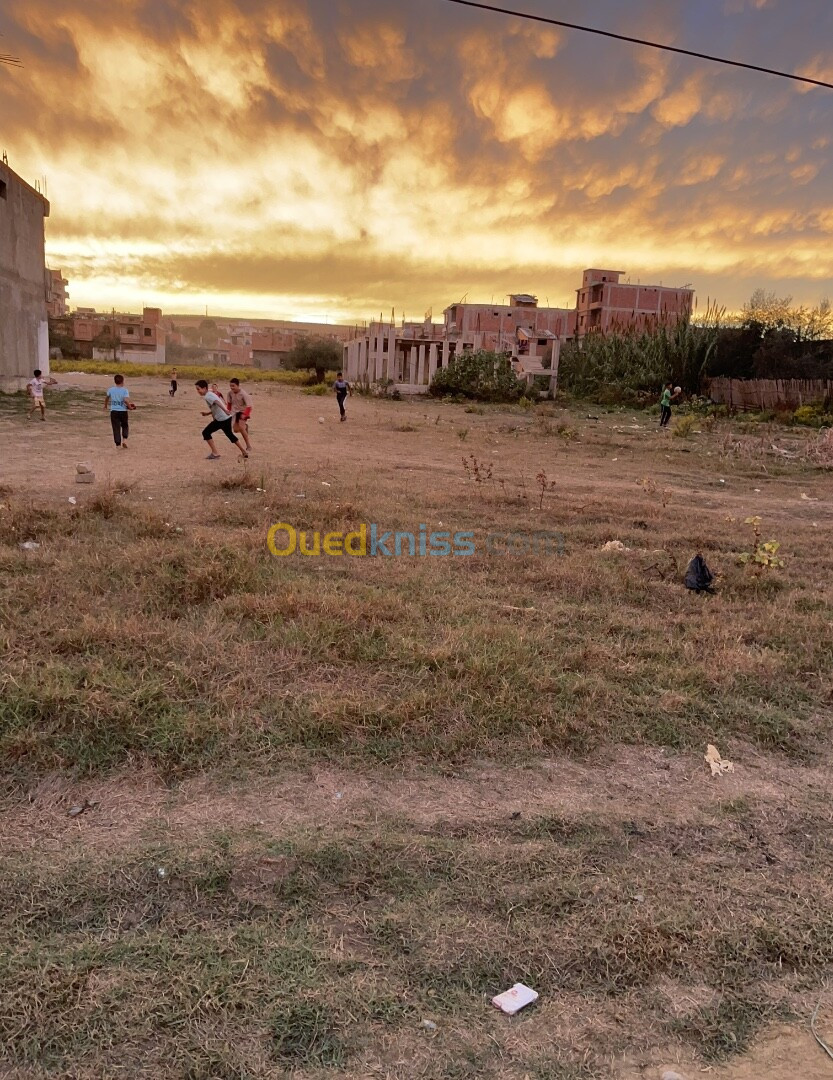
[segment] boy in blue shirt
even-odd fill
[[[115,385],[107,390],[105,398],[104,411],[109,411],[114,440],[116,447],[128,448],[129,424],[128,420],[129,398],[129,391],[124,385],[124,375],[118,374],[113,377]]]

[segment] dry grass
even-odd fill
[[[644,417],[612,416],[588,428],[580,414],[527,416],[441,407],[436,422],[419,422],[415,406],[394,426],[388,402],[366,404],[402,451],[382,466],[334,463],[328,449],[312,464],[194,480],[169,509],[154,509],[151,483],[111,485],[77,505],[7,491],[0,516],[0,650],[4,671],[0,734],[7,806],[14,806],[50,774],[81,781],[144,768],[170,782],[210,771],[218,783],[336,760],[347,768],[430,768],[447,775],[483,758],[518,766],[549,756],[607,757],[618,744],[701,751],[709,741],[741,761],[748,747],[797,767],[818,760],[831,733],[831,556],[819,538],[831,519],[825,504],[800,501],[822,475],[808,456],[772,461],[763,451],[737,453],[728,421],[689,439],[661,439]],[[682,1041],[707,1062],[744,1048],[767,1019],[803,1011],[833,961],[828,809],[810,792],[776,817],[741,799],[717,813],[671,819],[666,806],[637,823],[615,805],[607,817],[526,815],[485,825],[456,813],[444,827],[381,816],[330,828],[222,829],[200,843],[171,833],[78,859],[63,851],[5,858],[0,920],[1,1062],[31,1075],[105,1076],[127,1061],[136,1077],[265,1077],[296,1069],[303,1075],[587,1079],[608,1076],[614,1052]],[[266,549],[266,529],[278,520],[321,533],[377,522],[386,529],[474,531],[482,552],[471,558],[273,558]],[[780,539],[787,567],[767,575],[738,565],[752,509],[763,517],[766,539]],[[487,533],[561,532],[564,555],[494,556],[481,549]],[[489,1012],[487,997],[520,979],[542,991],[542,1008],[511,1024]],[[699,550],[719,576],[715,597],[689,595],[680,582],[688,559]],[[600,552],[614,538],[631,549],[618,555]],[[541,496],[535,475],[557,479]],[[420,1028],[426,1016],[440,1025],[436,1036]],[[467,431],[464,467],[456,428]]]
[[[379,819],[330,830],[220,832],[184,847],[172,832],[154,844],[102,859],[91,853],[53,865],[5,860],[0,961],[0,1029],[5,1063],[82,1076],[107,1075],[125,1058],[141,1063],[136,1076],[273,1075],[276,1068],[338,1069],[338,1075],[461,1076],[468,1070],[484,1077],[609,1076],[603,1063],[624,1051],[678,1039],[711,1063],[744,1049],[765,1021],[804,1012],[833,956],[833,862],[818,825],[788,813],[769,821],[753,811],[683,826],[654,826],[623,820],[605,825],[566,818],[515,820],[414,830],[410,823]],[[519,979],[542,994],[541,1007],[511,1023],[489,1010],[488,998]],[[752,881],[768,878],[766,904]],[[421,1029],[425,1017],[437,1023],[436,1036]]]

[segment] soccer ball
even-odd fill
[[[318,420],[319,424],[324,424],[325,422],[325,418],[323,417],[319,417]]]
[[[681,392],[681,387],[678,386],[674,388],[674,393],[676,394],[680,394]]]

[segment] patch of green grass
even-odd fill
[[[300,1000],[287,1002],[275,1011],[271,1026],[273,1053],[277,1061],[286,1066],[325,1067],[337,1067],[344,1064],[347,1054],[346,1048],[339,1034],[335,1019],[325,1005],[319,1003]]]
[[[673,1021],[668,1025],[672,1033],[696,1044],[704,1060],[708,1063],[717,1063],[748,1050],[753,1040],[764,1024],[777,1018],[777,1012],[764,1001],[728,994],[716,1005],[700,1009],[686,1018]]]

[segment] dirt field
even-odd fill
[[[555,1080],[661,1080],[666,1071],[731,1080],[822,1080],[833,1065],[805,1028],[833,967],[831,708],[833,690],[831,475],[814,457],[815,434],[748,421],[700,420],[688,438],[660,432],[649,414],[546,405],[530,411],[352,398],[342,425],[334,401],[279,387],[254,387],[253,456],[246,466],[218,440],[222,460],[205,461],[200,400],[185,379],[174,402],[160,380],[135,380],[129,451],[113,447],[100,376],[61,376],[46,422],[26,422],[23,398],[0,398],[0,625],[4,843],[0,861],[0,1075],[14,1077],[466,1077]],[[473,557],[275,558],[265,544],[270,524],[328,533],[378,523],[383,530],[473,532]],[[488,554],[486,536],[548,532],[561,537],[552,553]],[[491,1009],[488,999],[519,980],[540,991],[540,1003],[512,1020]],[[688,560],[699,551],[718,575],[716,596],[694,596],[680,584]],[[756,569],[739,561],[758,541],[779,540],[784,566]],[[713,742],[736,769],[712,778],[702,756]],[[95,485],[75,484],[76,462],[94,467]],[[819,1026],[833,1038],[833,1009],[823,1008]]]

